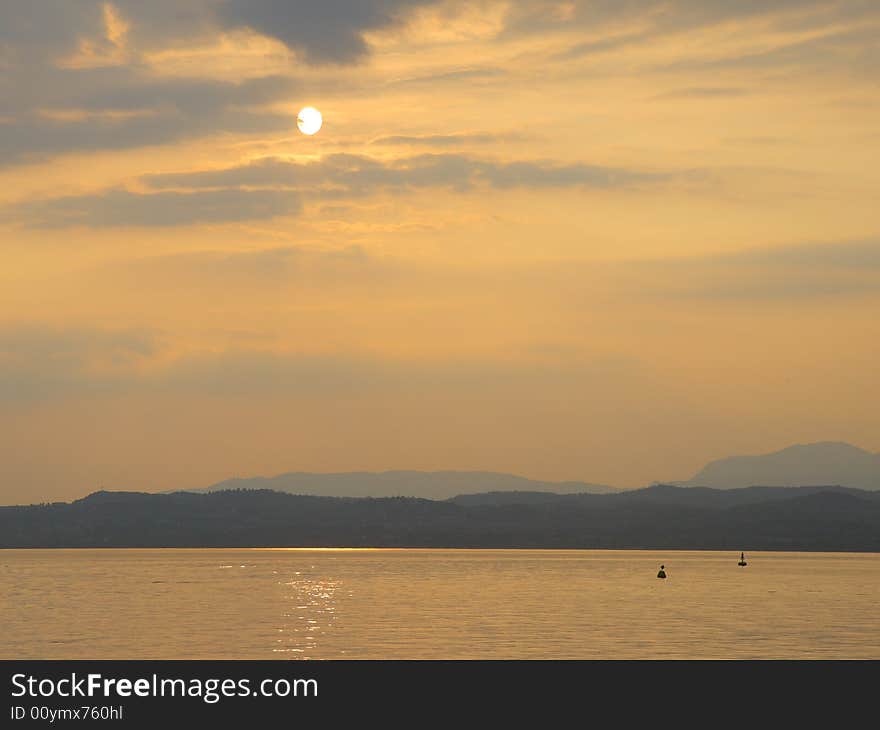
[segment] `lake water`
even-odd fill
[[[209,550],[0,550],[0,658],[11,659],[458,659],[707,659],[796,658],[880,659],[880,554],[749,553],[747,568],[737,568],[738,553],[668,551],[316,550],[299,549]],[[655,578],[660,564],[666,564],[667,580]]]

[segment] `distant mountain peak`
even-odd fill
[[[702,486],[718,488],[733,488],[757,485],[768,486],[804,486],[835,485],[880,491],[880,455],[842,441],[822,441],[803,444],[795,444],[774,452],[764,454],[732,456],[710,462],[691,479],[681,483],[685,486]]]
[[[847,442],[839,441],[821,441],[801,444],[794,444],[772,453],[799,452],[812,452],[816,453],[821,452],[847,454],[870,454],[872,453]]]

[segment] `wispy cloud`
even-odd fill
[[[417,136],[409,135],[395,135],[380,137],[371,141],[369,145],[384,146],[436,147],[443,148],[475,144],[480,145],[512,140],[523,139],[525,135],[514,133],[461,133],[459,134],[438,134]]]
[[[95,227],[137,226],[167,226],[263,219],[299,214],[302,198],[331,198],[361,197],[383,191],[412,191],[437,187],[461,191],[482,187],[502,190],[518,188],[544,189],[565,188],[623,189],[670,180],[678,173],[656,173],[582,163],[562,164],[550,161],[497,162],[455,154],[425,154],[391,160],[351,154],[333,154],[313,162],[298,162],[272,157],[252,163],[217,170],[147,175],[138,180],[149,192],[114,189],[90,195],[60,197],[26,202],[6,210],[8,216],[34,227],[88,226]]]
[[[387,85],[392,86],[424,85],[433,86],[439,83],[482,82],[507,76],[508,72],[500,68],[494,67],[476,67],[446,71],[439,71],[435,73],[391,79]]]
[[[626,276],[632,276],[631,287],[648,296],[669,299],[697,299],[722,303],[764,303],[835,299],[880,295],[880,239],[831,242],[810,242],[770,247],[753,247],[729,253],[637,262],[625,266]]]
[[[449,153],[445,154],[424,154],[389,160],[354,154],[331,154],[318,161],[301,163],[278,158],[269,158],[252,163],[219,170],[144,176],[141,181],[153,189],[173,188],[194,189],[242,186],[289,186],[293,187],[330,185],[351,193],[361,193],[380,188],[448,187],[463,189],[484,185],[500,188],[521,187],[561,187],[578,186],[604,188],[624,187],[642,182],[653,182],[669,179],[667,175],[582,163],[559,163],[545,160],[500,162]]]
[[[749,89],[737,87],[704,87],[698,86],[676,89],[656,95],[655,98],[662,99],[693,98],[707,99],[708,98],[725,98],[743,96],[752,93]]]
[[[557,357],[543,349],[540,357],[500,357],[412,358],[354,351],[325,353],[245,348],[177,351],[173,341],[164,342],[161,333],[146,331],[116,331],[82,328],[55,328],[36,326],[0,329],[0,402],[24,403],[69,397],[143,393],[226,397],[243,394],[320,398],[350,394],[387,394],[451,389],[460,393],[477,393],[489,388],[548,387],[563,379],[586,383],[598,377],[626,381],[637,375],[641,364],[633,359],[601,355],[585,358]]]
[[[156,355],[158,348],[157,333],[142,329],[108,330],[84,327],[71,327],[63,328],[44,325],[22,325],[0,327],[0,401],[30,401],[51,398],[64,391],[92,392],[97,391],[106,392],[115,388],[121,379],[126,379],[144,363]]]
[[[136,193],[118,188],[92,195],[70,196],[25,203],[15,207],[16,218],[34,227],[53,228],[74,226],[99,227],[168,227],[206,223],[223,223],[297,215],[302,208],[298,194],[289,191],[269,190],[253,191],[232,189],[178,192]]]
[[[643,42],[652,37],[650,32],[639,31],[620,35],[612,35],[608,37],[578,43],[554,55],[554,60],[567,61],[624,49]]]

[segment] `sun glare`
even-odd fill
[[[321,128],[323,123],[323,119],[320,111],[313,107],[305,107],[299,113],[297,119],[297,126],[302,133],[310,136],[316,134]]]

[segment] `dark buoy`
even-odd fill
[[[739,562],[738,561],[738,566],[742,567],[746,567],[747,563],[744,558],[744,553],[741,553],[741,558]]]
[[[665,566],[661,565],[659,571],[656,578],[660,578],[665,579],[667,576],[666,577]]]

